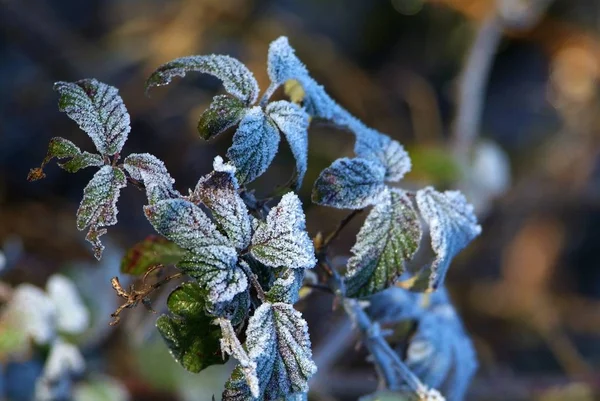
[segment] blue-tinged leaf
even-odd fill
[[[236,401],[261,400],[273,401],[283,399],[296,393],[305,393],[308,389],[308,381],[316,372],[317,368],[313,361],[307,324],[299,312],[294,309],[291,305],[283,303],[263,303],[249,320],[246,336],[245,347],[251,360],[256,363],[256,370],[260,386],[259,397],[253,397],[244,377],[242,368],[238,366],[227,383],[223,396],[223,401]]]
[[[279,145],[280,137],[277,128],[271,119],[266,116],[260,107],[257,106],[252,108],[246,113],[233,137],[233,143],[227,153],[227,157],[236,165],[238,181],[243,184],[248,183],[252,181],[265,172],[275,156]]]
[[[120,194],[120,190],[127,185],[125,173],[120,168],[109,166],[105,166],[98,170],[85,188],[83,198],[77,212],[77,226],[79,230],[84,230],[86,227],[90,227],[86,238],[93,246],[95,258],[100,259],[104,248],[99,239],[100,236],[106,233],[106,229],[102,228],[117,224],[117,209],[116,204]]]
[[[357,156],[370,160],[377,161],[385,168],[385,181],[398,182],[411,170],[411,161],[408,154],[400,143],[383,134],[371,129],[363,129],[357,132],[357,137],[355,147],[355,152]]]
[[[403,190],[386,190],[383,200],[372,209],[358,235],[357,240],[351,251],[353,255],[348,262],[348,268],[345,276],[346,294],[351,297],[365,297],[381,291],[394,284],[403,271],[405,262],[411,259],[417,250],[422,234],[418,216],[412,205],[411,201]]]
[[[232,243],[237,249],[242,250],[246,248],[250,243],[252,232],[248,210],[244,202],[238,193],[239,186],[235,177],[235,167],[224,164],[222,159],[218,155],[215,159],[213,172],[200,179],[192,195],[194,198],[203,203],[210,209],[215,219],[219,225],[225,232]]]
[[[449,266],[453,258],[476,237],[480,234],[481,228],[478,224],[471,205],[467,203],[465,198],[459,191],[447,191],[443,193],[435,191],[431,186],[417,192],[416,199],[419,210],[425,222],[429,225],[430,231],[432,248],[436,255],[435,260],[431,263],[429,278],[429,288],[436,289],[443,281]]]
[[[214,97],[208,109],[204,111],[199,120],[197,128],[203,139],[208,140],[230,128],[238,124],[247,110],[245,105],[241,100],[225,95],[218,95]]]
[[[302,108],[295,104],[285,101],[270,102],[266,108],[267,114],[277,125],[286,138],[290,146],[292,152],[296,160],[296,170],[297,174],[296,183],[296,187],[300,187],[307,169],[308,147],[308,138],[309,116]]]
[[[314,248],[305,227],[305,218],[301,203],[296,194],[290,192],[282,197],[281,201],[269,213],[265,223],[261,223],[256,230],[252,239],[250,250],[252,256],[265,265],[276,268],[285,267],[293,269],[306,268],[312,268],[315,264]]]
[[[237,98],[241,100],[247,105],[254,103],[258,96],[259,89],[257,81],[247,67],[238,60],[229,56],[223,55],[207,55],[203,56],[191,56],[179,58],[169,62],[161,66],[150,76],[146,82],[146,89],[158,86],[169,84],[173,78],[178,76],[183,77],[189,72],[195,72],[206,73],[214,76],[221,80],[226,91]]]
[[[55,83],[54,88],[60,95],[59,104],[59,110],[64,112],[79,125],[79,127],[89,135],[100,153],[104,155],[113,155],[120,152],[130,131],[130,117],[117,89],[93,79],[84,79],[74,83],[62,82]]]
[[[180,194],[172,187],[175,181],[168,172],[164,163],[153,155],[146,153],[141,154],[131,154],[124,159],[124,168],[133,178],[142,182],[145,187],[149,203],[152,204],[164,199],[175,198]]]
[[[337,160],[329,167],[323,170],[314,184],[312,195],[313,203],[339,208],[354,209],[361,209],[378,202],[386,188],[384,183],[385,171],[379,164],[360,158],[351,159],[347,158],[342,158]]]

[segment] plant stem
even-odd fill
[[[343,219],[341,221],[333,232],[332,232],[326,237],[321,246],[321,250],[325,251],[332,241],[335,240],[340,233],[351,221],[355,217],[365,209],[359,209],[353,211],[349,214]]]

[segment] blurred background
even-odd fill
[[[50,164],[44,181],[26,182],[28,170],[42,162],[50,137],[63,136],[86,150],[93,150],[92,142],[58,108],[52,82],[92,77],[119,88],[132,119],[132,130],[123,152],[149,152],[164,160],[180,191],[193,188],[199,176],[211,170],[214,155],[224,155],[231,141],[231,132],[205,143],[196,132],[197,119],[222,87],[216,79],[196,73],[144,95],[144,81],[157,66],[179,56],[214,53],[229,54],[242,60],[254,73],[263,89],[267,88],[266,57],[269,42],[284,34],[314,76],[338,102],[366,123],[403,143],[413,159],[413,170],[400,185],[411,190],[431,184],[439,189],[460,188],[475,206],[484,233],[456,259],[448,275],[448,290],[477,349],[480,367],[467,395],[469,400],[600,400],[600,2],[593,0],[303,0],[0,0],[0,297],[6,317],[19,294],[28,314],[40,313],[46,299],[60,294],[73,294],[65,315],[80,319],[63,325],[64,344],[77,344],[67,364],[78,379],[65,384],[78,400],[209,400],[218,393],[232,366],[211,368],[197,376],[187,373],[172,360],[153,326],[156,317],[141,308],[125,311],[121,325],[109,328],[110,313],[119,305],[108,280],[119,273],[120,260],[127,249],[153,231],[141,211],[145,195],[134,188],[124,190],[119,201],[119,225],[109,229],[107,250],[101,263],[95,261],[82,233],[76,230],[75,213],[92,169],[71,175]],[[339,311],[332,312],[331,296],[314,293],[298,305],[308,320],[319,371],[310,400],[353,400],[374,390],[377,379],[362,350],[353,352],[356,340],[349,324]],[[12,331],[8,318],[0,319],[1,390],[7,400],[32,400],[35,378],[53,376],[45,364],[55,347],[32,347]],[[331,231],[346,213],[309,204],[312,181],[336,158],[353,154],[350,136],[328,125],[313,125],[310,130],[309,170],[300,194],[305,202],[309,234]],[[262,196],[290,177],[294,163],[289,150],[283,148],[268,172],[253,185]],[[334,245],[340,255],[348,254],[361,221],[356,221]],[[159,311],[165,306],[166,290],[152,304]]]

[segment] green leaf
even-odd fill
[[[477,223],[477,219],[473,210],[473,206],[466,202],[465,197],[458,191],[446,191],[442,193],[430,187],[417,191],[416,200],[421,215],[430,228],[431,244],[436,256],[429,269],[429,289],[436,289],[443,281],[453,258],[476,237],[481,233],[481,227]]]
[[[255,231],[250,249],[250,254],[260,262],[271,267],[285,267],[294,269],[301,268],[312,268],[316,262],[313,245],[306,231],[304,213],[299,199],[296,194],[290,192],[282,197],[281,201],[269,213],[265,223],[260,224]]]
[[[146,89],[167,84],[176,76],[184,77],[189,72],[198,72],[210,74],[220,79],[223,83],[225,90],[248,105],[254,103],[258,96],[259,89],[258,84],[252,73],[248,70],[246,66],[236,59],[225,55],[208,55],[204,56],[189,56],[176,59],[161,66],[150,76],[146,82]]]
[[[314,184],[312,195],[313,202],[318,204],[337,208],[354,209],[360,209],[376,203],[386,187],[384,183],[385,171],[379,164],[362,158],[342,158],[337,160],[329,167],[323,170]]]
[[[238,181],[242,184],[249,183],[264,173],[271,163],[277,152],[280,136],[277,128],[272,120],[265,115],[260,107],[256,106],[248,110],[241,121],[233,138],[233,142],[227,153],[227,157],[236,165]]]
[[[176,264],[183,256],[185,251],[174,243],[162,237],[151,235],[139,242],[129,249],[121,261],[121,272],[127,274],[137,276],[145,273],[150,268],[156,265],[167,265]]]
[[[351,251],[353,255],[348,262],[348,267],[345,277],[347,296],[354,297],[364,297],[377,293],[394,284],[404,270],[404,263],[412,258],[418,247],[422,233],[418,216],[412,205],[411,201],[404,191],[393,189],[386,192],[384,200],[373,208],[357,236],[357,240]]]
[[[260,386],[260,397],[253,397],[246,381],[242,367],[238,366],[234,371],[226,386],[223,396],[223,401],[269,400],[279,400],[297,393],[303,393],[308,391],[308,381],[316,372],[317,368],[313,361],[307,325],[301,314],[288,304],[282,303],[264,303],[258,308],[250,319],[247,327],[245,347],[251,360],[255,362]]]
[[[189,282],[181,285],[171,292],[167,301],[168,308],[174,316],[161,315],[156,324],[158,329],[169,348],[172,355],[183,367],[192,372],[197,373],[211,365],[224,363],[223,357],[220,351],[220,329],[212,324],[212,318],[205,313],[205,303],[202,289],[195,283]]]
[[[162,336],[175,360],[190,372],[197,373],[212,365],[224,363],[219,344],[220,330],[211,324],[210,318],[185,319],[163,315],[157,319],[156,325],[159,332]]]
[[[66,139],[59,137],[53,137],[50,141],[47,154],[39,168],[32,169],[28,177],[29,182],[44,178],[43,167],[54,158],[63,159],[70,159],[63,163],[57,163],[60,167],[69,172],[73,173],[83,168],[94,166],[102,166],[104,162],[101,156],[87,152],[83,152],[72,142]]]
[[[235,167],[223,163],[222,157],[216,156],[214,163],[214,171],[200,179],[192,195],[194,199],[200,201],[209,208],[218,224],[224,231],[237,249],[242,250],[246,248],[250,242],[252,233],[250,219],[246,205],[238,193],[239,188],[235,175]]]
[[[117,222],[117,212],[116,204],[120,194],[120,190],[127,185],[125,173],[120,168],[109,166],[104,166],[96,173],[84,189],[84,196],[77,212],[77,226],[80,231],[89,226],[89,231],[86,239],[93,245],[95,257],[100,260],[104,247],[98,238],[107,231],[101,227],[114,226]]]
[[[64,112],[78,124],[80,128],[88,134],[99,152],[104,155],[113,155],[120,152],[130,131],[130,117],[117,89],[94,79],[84,79],[74,83],[62,82],[55,83],[54,88],[60,95],[59,102],[59,110]]]
[[[303,284],[304,274],[304,269],[284,269],[279,273],[279,277],[274,282],[272,286],[267,293],[266,297],[269,302],[280,302],[292,304],[296,303],[299,298],[299,291]]]
[[[208,140],[215,136],[220,134],[226,130],[238,124],[246,112],[246,107],[244,103],[238,99],[225,95],[218,95],[213,98],[213,101],[207,110],[204,111],[199,120],[197,128],[202,138]]]

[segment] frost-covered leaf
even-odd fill
[[[417,191],[416,199],[419,210],[425,222],[429,225],[430,231],[432,248],[436,256],[430,268],[429,287],[434,290],[442,283],[452,259],[477,236],[481,233],[481,229],[473,212],[473,208],[459,191],[452,191],[438,192],[430,187]]]
[[[211,315],[225,318],[231,321],[232,325],[238,326],[244,322],[248,316],[250,306],[251,298],[249,293],[249,289],[247,289],[235,295],[231,301],[223,302],[208,306],[207,310]]]
[[[79,127],[89,135],[100,153],[104,155],[113,155],[120,152],[130,131],[130,117],[117,89],[94,79],[84,79],[74,83],[62,82],[55,83],[54,88],[60,95],[59,104],[59,110],[64,112],[79,125]]]
[[[278,302],[293,304],[298,301],[300,288],[302,287],[304,276],[304,269],[288,269],[284,268],[269,290],[266,295],[268,301],[273,303]]]
[[[247,280],[245,274],[237,265],[237,252],[228,239],[218,231],[216,227],[199,207],[188,201],[181,199],[169,199],[144,207],[145,212],[148,219],[157,231],[183,248],[189,251],[176,266],[195,279],[206,292],[210,303],[217,303],[229,301],[237,294],[247,289]]]
[[[261,224],[256,230],[253,237],[250,252],[257,260],[270,267],[305,268],[312,268],[316,262],[313,245],[305,229],[305,218],[299,198],[292,192],[284,195],[278,205],[271,209],[267,217],[266,222]]]
[[[49,343],[55,337],[56,325],[56,307],[49,297],[41,289],[30,284],[25,283],[16,287],[9,302],[4,308],[2,315],[2,325],[6,327],[12,327],[17,331],[23,333],[30,338],[36,343],[41,345]]]
[[[181,285],[171,292],[167,301],[168,307],[173,316],[162,315],[157,319],[156,326],[168,346],[173,357],[186,369],[192,372],[197,373],[209,366],[216,364],[221,364],[225,362],[219,348],[220,329],[211,324],[212,318],[205,314],[205,304],[202,290],[197,284],[190,282]]]
[[[435,389],[429,389],[425,388],[420,395],[409,389],[394,391],[387,391],[383,390],[367,396],[361,397],[358,401],[445,401],[445,398]]]
[[[314,184],[312,195],[312,201],[318,204],[339,208],[358,209],[377,203],[386,187],[384,183],[385,170],[378,164],[362,158],[342,158],[337,160],[329,167],[323,170]]]
[[[302,108],[295,104],[285,101],[278,101],[269,103],[266,109],[266,113],[277,125],[286,138],[290,146],[292,152],[296,160],[296,170],[297,176],[296,183],[296,187],[300,187],[307,169],[308,147],[308,138],[309,116]]]
[[[228,354],[233,357],[238,361],[239,370],[243,373],[244,376],[251,395],[256,399],[259,395],[259,384],[256,371],[256,362],[252,360],[240,342],[230,321],[226,319],[219,318],[217,321],[221,329],[222,336],[220,342],[222,352]]]
[[[248,286],[247,278],[244,272],[236,263],[237,256],[234,249],[229,247],[234,253],[224,253],[220,251],[216,252],[211,248],[207,248],[204,252],[196,254],[191,253],[185,256],[177,265],[177,267],[195,279],[196,279],[206,294],[207,300],[210,304],[216,304],[230,301],[238,294],[246,290]]]
[[[477,368],[477,361],[474,348],[463,327],[462,323],[458,317],[454,308],[450,303],[445,289],[441,288],[431,295],[429,306],[424,308],[424,312],[418,320],[417,330],[410,340],[406,355],[407,366],[428,386],[442,389],[449,401],[462,401],[471,380]]]
[[[56,307],[56,324],[58,331],[70,334],[81,334],[87,329],[90,323],[90,315],[80,296],[74,283],[66,277],[58,274],[54,274],[49,279],[46,285],[46,289],[49,297]]]
[[[28,176],[28,181],[35,181],[44,178],[43,168],[47,164],[54,158],[61,159],[70,159],[62,163],[57,163],[60,167],[69,172],[73,173],[83,168],[94,166],[101,166],[105,163],[100,155],[87,152],[82,152],[75,144],[68,140],[60,137],[53,137],[50,142],[47,153],[39,168],[31,169]]]
[[[245,346],[249,356],[257,365],[257,371],[260,387],[260,397],[252,397],[250,389],[246,383],[241,366],[236,368],[227,384],[223,396],[223,401],[237,401],[257,399],[264,400],[277,400],[290,396],[295,393],[305,393],[308,389],[308,380],[318,369],[312,360],[312,356],[307,324],[299,312],[294,309],[291,305],[282,303],[264,303],[255,311],[254,315],[250,318],[246,332],[246,341]]]
[[[109,166],[105,166],[98,170],[85,188],[83,198],[77,212],[77,226],[80,231],[89,226],[89,231],[86,239],[93,245],[95,257],[100,260],[104,247],[98,238],[107,231],[101,227],[114,226],[117,222],[117,215],[118,211],[116,205],[121,189],[127,185],[125,173],[120,168]]]
[[[208,109],[204,111],[199,120],[197,128],[203,139],[207,140],[223,132],[239,123],[246,111],[246,107],[244,103],[238,99],[225,95],[218,95],[214,97]]]
[[[120,270],[123,273],[136,276],[146,273],[148,269],[159,264],[164,265],[176,264],[186,252],[176,244],[162,237],[151,235],[130,248],[123,257],[121,261]]]
[[[385,169],[385,180],[393,182],[400,181],[411,169],[411,161],[408,154],[400,143],[372,129],[362,129],[357,132],[357,138],[355,146],[355,152],[358,157],[379,162]]]
[[[195,72],[206,73],[215,76],[223,82],[224,87],[227,92],[241,100],[247,105],[254,103],[258,96],[259,89],[257,81],[247,67],[238,60],[229,56],[223,55],[206,55],[204,56],[189,56],[176,59],[161,66],[150,76],[146,82],[146,89],[167,84],[171,82],[172,78],[179,76],[183,77],[189,72]]]
[[[241,121],[233,138],[233,142],[227,153],[227,157],[233,162],[237,169],[237,177],[240,183],[244,184],[252,181],[265,172],[275,156],[279,145],[280,137],[277,128],[271,119],[266,116],[260,107],[256,106],[248,110]]]
[[[270,44],[268,55],[268,74],[273,84],[279,86],[292,79],[300,83],[303,89],[304,95],[303,100],[304,106],[310,115],[333,121],[342,109],[329,96],[325,91],[322,86],[312,79],[303,63],[298,59],[293,48],[289,44],[287,37],[281,37]]]
[[[353,297],[361,297],[368,296],[383,290],[393,284],[404,270],[404,263],[412,258],[418,247],[421,236],[421,229],[416,211],[412,208],[412,204],[406,193],[400,190],[393,189],[387,192],[384,200],[376,205],[369,214],[357,237],[356,243],[351,250],[353,255],[348,262],[348,267],[345,278],[347,295]]]
[[[224,164],[221,158],[217,156],[214,163],[214,171],[206,176],[200,179],[193,193],[193,197],[206,205],[211,211],[218,224],[225,232],[230,240],[238,250],[243,250],[248,246],[251,238],[252,232],[248,210],[244,202],[238,193],[238,185],[235,175],[235,168]]]
[[[175,180],[171,177],[162,161],[153,155],[146,153],[140,154],[131,154],[124,159],[124,168],[133,178],[142,182],[146,189],[147,197],[150,203],[154,203],[160,200],[171,198],[178,197],[179,193],[173,189],[173,184]]]

